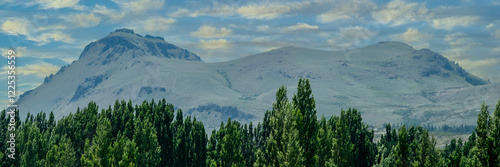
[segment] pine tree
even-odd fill
[[[96,134],[91,143],[87,139],[85,146],[90,148],[85,150],[84,154],[81,159],[82,166],[93,166],[97,165],[102,166],[111,166],[112,148],[112,136],[111,131],[112,133],[111,123],[109,119],[104,117],[101,117],[98,124]]]
[[[231,121],[231,119],[229,118],[226,125],[224,133],[225,133],[224,137],[222,138],[221,145],[222,148],[220,152],[221,164],[221,166],[234,166],[232,165],[240,166],[244,166],[244,160],[240,149],[241,147],[239,139],[240,139],[241,131],[239,122],[235,121]]]
[[[158,166],[161,160],[160,153],[161,149],[159,144],[157,140],[157,136],[154,127],[150,121],[148,117],[144,116],[145,118],[144,120],[136,119],[135,124],[134,140],[136,144],[137,148],[137,152],[140,153],[141,157],[136,157],[136,166]]]
[[[271,114],[269,118],[270,122],[270,132],[268,140],[267,138],[267,143],[265,152],[268,156],[267,161],[268,161],[267,165],[275,166],[279,166],[280,162],[277,155],[283,156],[285,149],[286,144],[283,138],[284,129],[286,116],[286,112],[289,112],[285,106],[289,106],[288,101],[286,94],[286,88],[282,85],[278,90],[276,94],[276,101],[273,105],[273,110],[272,108]]]
[[[45,159],[45,166],[58,167],[60,167],[75,166],[76,160],[75,156],[75,152],[73,148],[70,140],[66,137],[62,137],[58,145],[53,145],[50,150],[49,150]]]
[[[427,130],[424,130],[420,138],[420,140],[416,154],[415,160],[412,164],[416,167],[428,167],[435,166],[437,165],[439,160],[438,158],[438,154],[435,149],[435,141],[433,137],[432,140],[429,138],[429,134]]]
[[[325,166],[325,163],[331,158],[332,142],[332,138],[331,136],[332,134],[330,129],[326,123],[326,117],[322,116],[319,122],[317,138],[317,148],[315,158],[315,166]]]
[[[345,115],[345,111],[341,109],[341,118],[336,124],[335,133],[334,131],[332,150],[332,155],[329,161],[326,165],[329,166],[337,166],[346,167],[353,166],[352,159],[352,152],[354,148],[354,146],[351,142],[350,136],[349,134],[348,123]]]
[[[490,145],[490,141],[488,132],[490,127],[491,122],[489,120],[489,114],[488,107],[484,102],[481,106],[481,110],[478,116],[477,121],[476,134],[477,132],[476,146],[472,149],[473,153],[473,159],[472,159],[474,163],[479,164],[479,166],[489,166],[489,154],[491,146]]]
[[[499,100],[496,105],[493,117],[493,126],[491,129],[491,133],[490,131],[492,144],[491,150],[492,148],[492,154],[490,158],[490,166],[500,166],[500,100]]]
[[[406,128],[406,127],[403,123],[403,125],[399,130],[398,139],[398,143],[396,146],[395,155],[396,161],[395,161],[397,166],[400,167],[404,167],[409,166],[409,154],[408,139],[408,134]]]
[[[167,104],[165,99],[162,99],[159,103],[157,108],[155,110],[155,125],[157,133],[158,141],[161,147],[161,161],[160,166],[168,166],[173,164],[174,160],[174,154],[173,135],[171,124],[174,118],[174,106],[171,104]]]
[[[81,166],[92,167],[96,167],[100,165],[99,162],[99,158],[97,154],[97,148],[91,143],[89,139],[85,139],[84,154],[82,154],[80,161],[81,165]]]
[[[123,139],[125,140],[123,151],[123,154],[121,159],[118,163],[118,166],[123,167],[134,167],[136,166],[137,158],[138,151],[137,153],[137,147],[134,141],[128,140],[127,138]]]
[[[309,80],[300,78],[298,83],[297,92],[293,97],[293,106],[296,111],[296,127],[301,135],[299,137],[299,142],[300,146],[304,149],[305,163],[306,165],[310,164],[314,164],[314,160],[315,150],[314,142],[316,138],[317,132],[317,127],[316,107],[315,102],[310,85]]]

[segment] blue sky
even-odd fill
[[[5,63],[0,77],[6,79],[6,50],[13,47],[17,53],[17,89],[19,94],[39,86],[43,81],[44,77],[56,72],[62,66],[77,60],[86,45],[107,35],[116,29],[129,28],[142,35],[148,34],[164,37],[166,41],[187,49],[198,54],[206,62],[214,62],[227,61],[289,45],[326,50],[343,50],[359,48],[382,41],[398,41],[407,43],[417,49],[428,48],[437,52],[458,63],[470,72],[485,79],[500,83],[500,0],[444,0],[440,1],[366,0],[339,1],[335,0],[292,1],[288,0],[259,0],[255,1],[233,0],[183,1],[151,0],[137,0],[131,1],[117,0],[105,1],[61,0],[0,0],[0,50]],[[0,104],[6,104],[7,97],[0,99]],[[4,89],[0,93],[6,94],[6,83],[2,82]]]

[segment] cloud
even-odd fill
[[[231,42],[226,40],[227,39],[216,39],[212,40],[200,40],[199,48],[200,47],[204,49],[217,49],[228,48],[231,44]]]
[[[68,43],[72,43],[74,40],[67,34],[60,31],[53,31],[41,33],[39,32],[46,29],[42,29],[34,27],[27,19],[23,18],[12,18],[5,21],[0,27],[3,33],[10,35],[23,35],[28,40],[32,41],[37,42],[39,46],[44,45],[53,41],[58,41]]]
[[[459,26],[468,26],[474,24],[480,18],[477,16],[453,16],[451,17],[439,18],[431,20],[431,26],[437,29],[443,29],[450,30],[454,28],[452,27]]]
[[[24,57],[27,50],[27,47],[17,47],[15,49],[14,47],[15,54],[16,59],[18,57]],[[9,54],[8,55],[8,51],[11,49],[1,48],[0,49],[0,53],[3,57],[7,58]]]
[[[238,14],[239,14],[244,17],[251,19],[272,19],[277,17],[284,13],[290,12],[292,10],[290,6],[279,4],[259,5],[254,4],[252,5],[244,6],[237,9]]]
[[[483,67],[494,66],[498,63],[497,59],[493,58],[488,58],[490,59],[476,60],[466,59],[458,60],[458,63],[463,67],[467,69],[471,69]]]
[[[269,20],[277,18],[281,16],[286,13],[292,12],[303,8],[309,6],[312,2],[292,2],[270,3],[262,3],[258,4],[256,3],[238,7],[239,6],[233,6],[223,5],[210,8],[206,8],[195,10],[184,9],[180,9],[168,15],[174,17],[187,17],[210,16],[217,16],[215,17],[238,15],[245,18],[250,19]]]
[[[40,78],[44,78],[44,77],[49,75],[58,71],[60,67],[55,66],[51,64],[44,62],[36,64],[29,64],[24,66],[16,67],[16,74],[25,75],[35,75]],[[6,66],[4,66],[5,71],[7,71],[8,67]]]
[[[496,31],[491,35],[497,39],[500,39],[500,28],[496,30]]]
[[[369,14],[376,6],[375,4],[369,1],[365,0],[355,0],[351,1],[339,2],[336,4],[334,8],[329,11],[319,15],[317,18],[318,22],[323,23],[328,23],[343,19],[359,18],[360,17],[366,14]]]
[[[485,27],[488,29],[494,28],[492,27],[496,26],[492,23],[489,24]]]
[[[425,5],[414,2],[415,3],[407,3],[401,0],[393,0],[380,10],[373,13],[374,18],[381,23],[386,24],[391,24],[391,26],[397,26],[419,21],[424,19],[420,17],[427,15],[428,10]]]
[[[148,32],[153,32],[164,31],[168,29],[170,25],[171,24],[175,23],[175,20],[171,18],[157,17],[152,17],[148,19],[147,19],[144,24],[143,27],[144,30]]]
[[[55,9],[66,8],[83,9],[83,6],[78,5],[78,4],[80,0],[35,0],[26,4],[29,6],[37,5],[42,9]]]
[[[164,4],[164,0],[131,0],[133,1],[127,0],[111,0],[114,2],[118,5],[119,5],[121,9],[132,12],[132,13],[139,14],[143,13],[146,11],[152,10],[155,9],[159,9],[163,8]]]
[[[179,9],[169,15],[169,16],[174,17],[189,17],[208,16],[228,16],[237,14],[237,8],[228,6],[218,6],[220,7],[212,8],[205,8],[197,10],[187,10],[189,9],[183,8]]]
[[[401,41],[409,44],[417,48],[425,48],[429,47],[429,43],[425,42],[428,40],[432,38],[434,36],[431,34],[423,33],[414,28],[408,28],[407,31],[401,34],[398,34],[392,35],[392,39],[399,41]]]
[[[259,25],[261,26],[257,26],[257,30],[260,31],[267,31],[270,27],[267,25]]]
[[[458,32],[456,33],[445,35],[444,41],[445,40],[451,47],[456,48],[463,48],[468,49],[475,46],[482,45],[479,43],[474,42],[474,40],[468,37],[467,36],[465,33],[461,32]]]
[[[49,43],[53,41],[57,41],[67,43],[73,43],[75,40],[69,35],[60,31],[52,31],[54,32],[43,33],[35,37],[29,37],[26,39],[33,41],[38,42],[38,46],[44,45]]]
[[[202,38],[222,38],[228,36],[232,33],[232,30],[230,29],[222,28],[218,29],[214,27],[207,25],[202,25],[197,31],[193,32],[190,33],[191,36],[194,36]]]
[[[500,6],[500,0],[491,0],[491,4],[496,6]]]
[[[69,25],[77,27],[93,27],[99,24],[100,20],[100,18],[95,16],[94,13],[85,14],[83,13],[79,13],[79,14],[64,16],[59,17],[69,23]]]
[[[0,0],[0,4],[12,3],[16,1],[14,0]]]
[[[99,5],[96,4],[94,10],[93,9],[92,13],[100,14],[108,17],[110,22],[117,22],[123,19],[125,15],[125,12],[119,12],[116,10],[110,9],[105,6]]]
[[[318,26],[306,24],[307,23],[298,23],[295,25],[284,28],[286,29],[283,30],[287,31],[291,31],[308,30],[317,30],[318,28]]]
[[[1,29],[3,33],[10,35],[21,35],[28,36],[33,29],[35,29],[27,19],[23,18],[12,18],[7,20],[1,25]]]
[[[378,35],[378,31],[373,31],[369,29],[362,27],[358,26],[355,26],[351,27],[347,27],[339,28],[339,32],[337,38],[330,39],[326,41],[327,43],[328,44],[333,46],[335,50],[342,50],[349,49],[358,48],[362,47],[371,43],[373,43],[370,39]]]
[[[445,50],[443,53],[445,56],[458,62],[462,66],[467,69],[472,69],[480,67],[490,66],[496,63],[496,60],[491,59],[473,60],[471,59],[471,55],[475,55],[472,53],[472,49],[477,48],[483,44],[477,43],[466,34],[462,32],[456,33],[445,35],[444,40],[449,44],[451,49]]]

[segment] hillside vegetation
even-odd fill
[[[34,115],[28,113],[25,120],[21,121],[17,110],[16,119],[16,147],[15,159],[8,158],[7,143],[3,142],[9,139],[7,128],[10,120],[5,110],[1,112],[0,118],[2,142],[0,142],[0,165],[5,166],[188,166],[337,166],[344,167],[361,166],[500,166],[500,100],[496,106],[493,116],[490,116],[488,106],[483,104],[477,119],[477,127],[466,142],[454,139],[442,149],[437,149],[435,137],[429,135],[429,131],[420,126],[392,128],[390,124],[385,125],[386,132],[377,143],[373,141],[374,133],[362,120],[361,113],[355,109],[341,110],[340,116],[317,117],[315,100],[308,80],[300,79],[296,91],[292,99],[288,99],[287,90],[283,85],[276,93],[276,99],[270,111],[266,111],[263,121],[257,125],[245,124],[230,119],[221,123],[220,128],[207,135],[203,124],[194,117],[188,116],[184,117],[181,109],[175,111],[174,106],[165,100],[146,102],[134,106],[131,101],[116,101],[112,107],[101,109],[93,102],[83,109],[79,109],[56,122],[52,112],[48,115],[42,112]]]

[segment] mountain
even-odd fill
[[[71,64],[63,67],[55,74],[48,76],[42,85],[23,94],[18,101],[21,117],[25,117],[27,112],[33,113],[54,111],[57,119],[75,111],[77,107],[84,108],[90,101],[94,101],[102,108],[107,108],[117,100],[130,100],[137,105],[146,100],[165,98],[168,102],[203,121],[209,130],[218,126],[229,117],[245,122],[260,121],[265,111],[271,108],[277,88],[284,84],[288,89],[290,98],[295,91],[299,78],[306,78],[310,80],[316,102],[318,115],[338,115],[341,109],[356,108],[363,113],[364,121],[379,128],[386,123],[398,123],[448,125],[475,124],[478,109],[482,101],[496,105],[496,100],[500,99],[500,84],[487,82],[469,73],[457,64],[439,54],[428,49],[417,50],[406,44],[398,42],[382,42],[359,49],[344,51],[326,51],[297,47],[285,47],[227,62],[213,63],[205,63],[195,54],[167,42],[162,38],[148,35],[141,36],[128,29],[119,29],[105,37],[86,46],[79,59]]]

